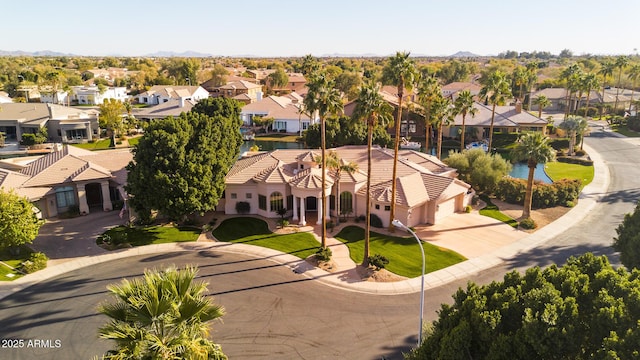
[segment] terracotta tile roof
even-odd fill
[[[284,165],[281,161],[272,158],[268,160],[274,160],[271,166],[263,170],[254,176],[252,180],[259,182],[280,184],[287,183],[294,175],[292,170],[288,167]]]
[[[296,160],[303,162],[315,162],[315,159],[322,155],[319,153],[317,153],[313,151],[308,151],[296,157]]]
[[[18,188],[25,182],[29,179],[29,176],[22,174],[21,173],[3,169],[0,168],[0,188],[5,188],[5,190]]]
[[[494,121],[494,127],[515,127],[523,125],[532,125],[543,126],[547,124],[546,120],[541,119],[536,116],[531,114],[524,110],[519,113],[517,113],[514,106],[496,106],[496,111]],[[466,126],[474,126],[489,127],[491,123],[492,111],[492,105],[485,105],[476,101],[473,106],[478,110],[474,117],[469,114],[468,113],[465,119]],[[462,126],[462,115],[458,114],[453,121],[455,126]]]
[[[416,173],[399,178],[397,182],[397,202],[411,207],[425,202],[430,200],[429,192],[425,186],[425,182],[422,177],[421,174],[416,172]]]
[[[293,187],[305,189],[315,189],[322,190],[322,170],[318,168],[307,168],[297,173],[289,183]],[[334,181],[330,176],[326,176],[326,184],[328,188],[333,185]]]
[[[166,102],[161,103],[157,105],[145,108],[140,109],[134,113],[134,116],[141,118],[151,117],[154,118],[164,118],[170,116],[179,116],[183,112],[189,112],[197,102],[192,100],[184,100],[184,106],[181,107],[181,103],[179,99],[171,99]]]

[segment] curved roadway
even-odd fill
[[[96,313],[99,302],[110,300],[105,287],[123,278],[141,275],[144,269],[169,264],[181,265],[199,263],[201,277],[208,282],[214,301],[225,306],[227,313],[222,323],[214,323],[212,337],[231,359],[402,359],[401,353],[411,348],[416,342],[419,294],[399,295],[369,295],[333,288],[306,278],[270,261],[212,250],[127,258],[73,271],[16,293],[0,301],[0,339],[42,340],[39,347],[32,341],[17,349],[1,347],[12,343],[4,341],[0,346],[0,358],[21,359],[85,359],[103,353],[112,344],[97,339],[97,329],[106,322],[106,317]],[[541,246],[508,259],[504,263],[468,279],[482,284],[501,279],[505,272],[563,262],[570,256],[588,251],[607,255],[615,265],[619,260],[610,246],[616,228],[626,213],[632,211],[640,195],[640,139],[618,138],[596,127],[586,143],[600,154],[610,171],[611,182],[601,201],[584,219]],[[440,303],[450,303],[452,295],[458,287],[465,287],[467,280],[452,283],[426,292],[425,320],[434,320]]]

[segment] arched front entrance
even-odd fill
[[[309,196],[305,198],[305,209],[308,211],[317,211],[317,198],[313,196]]]

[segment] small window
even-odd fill
[[[384,210],[386,211],[390,211],[390,207],[391,209],[390,205],[385,205]]]
[[[246,193],[246,199],[251,199],[252,197],[252,193]]]
[[[379,210],[380,209],[380,205],[378,204],[376,204],[375,207],[376,210]]]
[[[304,164],[300,164],[300,169],[304,169]]]
[[[237,194],[235,193],[231,193],[231,199],[237,199]]]

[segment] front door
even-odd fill
[[[308,211],[317,211],[317,198],[315,197],[308,197],[306,198],[305,209]]]

